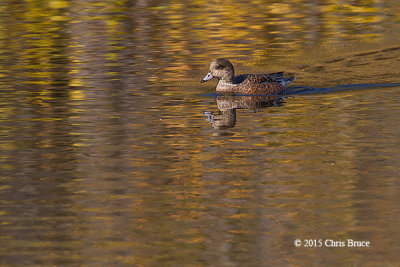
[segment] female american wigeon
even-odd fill
[[[267,74],[244,74],[236,76],[234,74],[234,67],[227,59],[219,58],[211,62],[210,67],[210,71],[201,82],[205,82],[215,77],[219,80],[216,89],[217,93],[239,94],[264,95],[264,94],[271,95],[275,95],[280,93],[285,90],[292,81],[295,80],[295,77],[283,78],[283,72]]]

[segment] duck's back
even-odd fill
[[[235,79],[234,83],[236,84],[247,83],[257,84],[272,83],[282,83],[283,79],[283,72],[276,72],[278,73],[266,74],[244,74],[236,76]]]
[[[263,95],[265,94],[270,95],[275,95],[280,93],[286,89],[287,85],[283,77],[283,72],[277,72],[279,73],[265,74],[244,74],[236,76],[233,84],[225,83],[219,83],[217,87],[217,91],[220,92],[238,94]]]

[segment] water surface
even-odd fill
[[[400,143],[400,68],[399,23],[400,7],[396,1],[319,2],[299,1],[230,1],[211,5],[207,1],[17,1],[9,0],[0,7],[0,250],[0,265],[226,266],[329,265],[395,265],[399,263],[400,217],[399,201]],[[214,95],[215,81],[200,84],[212,59],[222,56],[231,59],[238,73],[286,71],[297,77],[283,103],[251,97],[218,97]],[[370,248],[298,248],[293,244],[296,239],[366,240],[372,242]]]

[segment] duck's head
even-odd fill
[[[226,59],[222,58],[219,58],[211,62],[210,67],[210,71],[201,82],[202,83],[207,81],[215,77],[217,79],[232,83],[234,78],[234,68],[232,64]]]

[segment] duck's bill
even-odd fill
[[[201,83],[205,82],[213,78],[214,78],[212,74],[211,73],[210,71],[201,81]]]

